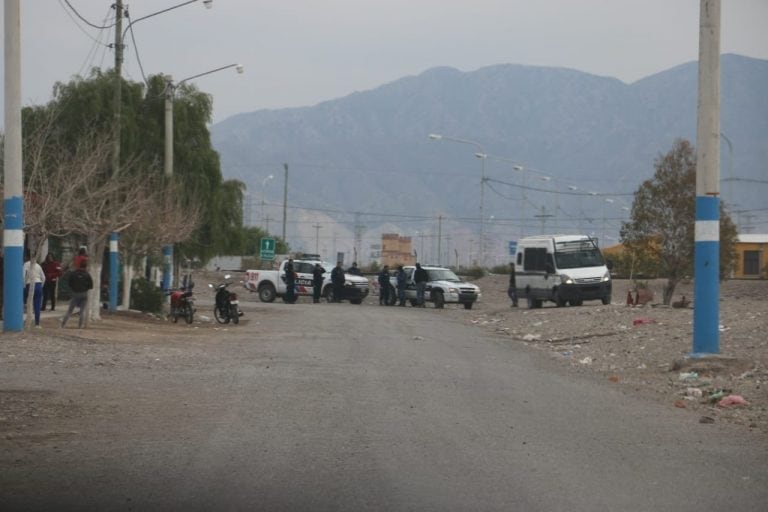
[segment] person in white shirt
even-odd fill
[[[43,285],[45,281],[45,275],[43,270],[39,263],[30,261],[29,255],[26,255],[23,269],[25,286],[23,296],[25,306],[27,302],[30,286],[33,286],[33,305],[35,324],[35,328],[40,328],[40,318],[42,303],[42,299]]]

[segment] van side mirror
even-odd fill
[[[555,270],[553,264],[549,262],[547,262],[545,266],[545,270],[547,274],[554,274],[555,272]]]

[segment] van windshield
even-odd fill
[[[569,242],[556,242],[555,255],[556,264],[558,269],[565,269],[601,266],[605,264],[601,252],[595,245],[592,240],[587,239]]]

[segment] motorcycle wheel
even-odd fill
[[[193,323],[194,317],[194,310],[191,304],[187,303],[185,306],[184,316],[187,324],[189,324]]]
[[[229,323],[230,319],[226,312],[223,315],[217,306],[214,309],[214,316],[216,320],[219,324],[225,324]]]
[[[233,304],[230,308],[230,316],[234,324],[238,324],[239,322],[239,315],[238,306]]]

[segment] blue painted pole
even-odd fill
[[[163,267],[162,290],[166,292],[171,289],[172,282],[171,284],[172,275],[171,277],[173,254],[173,245],[166,245],[162,247],[163,261]]]
[[[719,353],[719,255],[720,251],[719,232],[719,209],[720,201],[718,197],[705,197],[696,197],[696,206],[694,268],[695,281],[694,292],[694,324],[693,355],[715,354]]]
[[[700,0],[699,68],[698,75],[697,146],[694,267],[694,307],[693,356],[719,353],[719,264],[720,242],[719,222],[720,212],[719,166],[720,160],[720,0]]]
[[[109,245],[110,255],[110,274],[109,297],[109,311],[114,313],[117,309],[118,301],[119,262],[118,243],[119,237],[118,233],[111,233]]]
[[[23,331],[23,244],[24,238],[23,229],[23,199],[19,197],[4,199],[4,261],[2,270],[4,274],[3,299],[3,330],[9,332]]]

